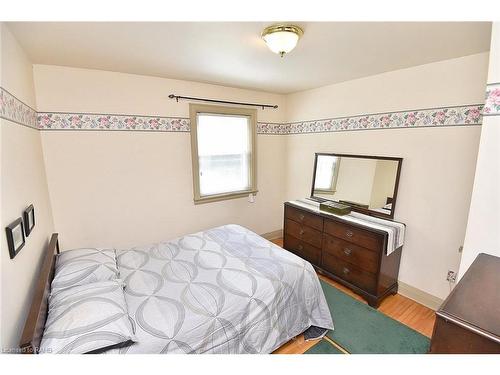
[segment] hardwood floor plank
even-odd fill
[[[435,318],[435,312],[431,309],[424,306],[419,303],[399,294],[389,296],[382,301],[378,311],[404,324],[422,334],[430,338],[432,334]],[[319,341],[305,341],[302,334],[296,338],[290,341],[275,351],[274,354],[302,354],[317,343]],[[325,276],[318,274],[319,278],[349,295],[354,298],[366,304],[364,299],[349,289]],[[283,248],[283,239],[280,238],[270,241]]]
[[[272,353],[275,354],[302,354],[309,349],[319,342],[319,340],[309,341],[305,341],[302,334],[291,340]]]

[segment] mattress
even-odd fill
[[[311,326],[333,329],[332,317],[317,276],[310,263],[275,245],[247,229],[237,225],[227,225],[189,235],[167,242],[117,251],[117,260],[120,276],[126,283],[125,297],[138,341],[128,347],[111,351],[116,353],[270,353]]]

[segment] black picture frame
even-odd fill
[[[24,210],[23,214],[24,224],[24,228],[26,237],[28,237],[32,231],[35,225],[35,212],[33,204],[32,204]]]
[[[7,241],[10,255],[10,259],[13,259],[20,251],[24,247],[26,239],[24,229],[23,219],[20,217],[13,222],[8,226],[6,228]]]

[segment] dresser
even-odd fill
[[[500,353],[500,258],[480,253],[465,274],[436,313],[436,320],[431,341],[430,353],[443,354],[449,353],[460,354],[470,353],[475,354]]]
[[[402,248],[396,249],[390,255],[386,255],[388,236],[387,232],[344,220],[340,217],[325,213],[318,210],[308,209],[287,201],[284,205],[284,248],[310,262],[320,274],[323,274],[351,289],[365,298],[370,306],[377,308],[381,300],[388,295],[397,293],[398,287],[397,281]]]

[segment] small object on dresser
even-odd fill
[[[24,210],[23,214],[24,222],[24,226],[26,237],[28,237],[33,229],[35,225],[35,214],[34,207],[35,206],[31,205],[29,207]]]
[[[342,204],[341,203],[326,201],[328,202],[324,202],[320,203],[320,210],[323,211],[334,214],[339,215],[345,215],[350,213],[352,208],[348,205]]]
[[[19,252],[25,244],[25,239],[24,228],[22,218],[18,218],[8,226],[6,228],[7,241],[10,255],[10,259],[13,259]]]
[[[339,203],[348,205],[353,206],[354,206],[365,209],[369,209],[369,206],[370,205],[357,202],[345,200],[339,200]]]

